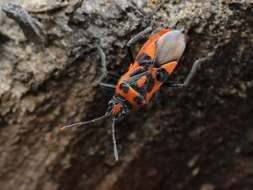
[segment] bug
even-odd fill
[[[102,116],[89,121],[76,123],[62,127],[63,129],[95,123],[100,120],[111,117],[112,119],[112,130],[113,150],[116,161],[118,161],[118,156],[117,145],[115,135],[115,121],[129,113],[131,110],[136,109],[150,102],[155,93],[163,86],[180,88],[188,86],[191,80],[199,68],[201,63],[209,58],[198,59],[198,60],[194,62],[190,71],[183,83],[177,83],[170,81],[170,77],[181,57],[186,47],[186,36],[181,31],[168,28],[163,29],[151,36],[144,44],[134,59],[133,53],[133,47],[136,43],[145,38],[146,35],[152,31],[152,27],[148,27],[128,41],[127,46],[127,50],[130,61],[131,62],[127,72],[126,72],[121,76],[116,85],[101,82],[99,86],[101,86],[107,89],[114,90],[114,94],[108,104],[107,112]],[[103,74],[101,78],[101,81],[108,75],[110,75],[106,68],[105,55],[101,48],[97,48],[101,58]]]

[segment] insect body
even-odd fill
[[[154,35],[146,42],[137,55],[135,60],[131,64],[127,72],[121,77],[116,86],[115,93],[112,99],[109,103],[109,112],[111,108],[111,113],[116,119],[121,116],[133,109],[143,105],[149,103],[154,94],[158,91],[163,83],[168,80],[169,76],[173,71],[177,64],[177,62],[181,56],[185,48],[185,38],[183,34],[176,30],[164,29]]]
[[[117,161],[118,159],[118,154],[116,145],[115,130],[115,121],[128,113],[132,110],[149,103],[154,94],[166,83],[167,87],[182,87],[187,86],[199,67],[200,63],[205,60],[198,60],[194,63],[192,68],[184,83],[180,84],[169,82],[170,75],[171,75],[184,51],[186,44],[185,35],[181,32],[177,30],[163,29],[150,37],[142,47],[134,60],[131,47],[133,45],[145,37],[145,35],[151,31],[151,28],[148,28],[138,34],[129,41],[127,45],[128,53],[131,62],[127,72],[121,76],[116,85],[108,84],[100,82],[100,85],[105,88],[111,89],[115,91],[114,95],[108,104],[108,108],[104,116],[88,121],[77,123],[63,127],[64,128],[75,127],[97,122],[99,120],[110,117],[112,118],[112,133],[114,148],[114,154]],[[105,60],[105,56],[101,48],[98,48],[102,60],[103,70],[107,72]]]

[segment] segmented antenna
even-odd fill
[[[113,145],[113,149],[116,162],[117,161],[119,160],[118,154],[117,145],[115,134],[115,118],[113,118],[112,123],[112,135]]]
[[[67,128],[79,127],[83,125],[93,124],[100,120],[107,118],[110,116],[107,112],[106,114],[100,117],[96,118],[95,119],[83,122],[76,123],[69,125],[61,127],[61,130],[63,130]],[[115,118],[113,118],[112,123],[112,134],[113,146],[113,150],[115,158],[116,161],[120,160],[119,159],[117,147],[116,137],[115,128]]]
[[[79,127],[83,125],[92,124],[96,123],[98,121],[106,118],[110,116],[106,113],[106,114],[100,117],[96,118],[95,119],[83,122],[80,122],[65,126],[61,127],[61,130],[63,130],[67,128]]]

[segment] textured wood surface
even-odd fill
[[[211,1],[161,1],[93,0],[55,1],[21,0],[17,1],[42,29],[45,40],[37,42],[30,39],[30,36],[21,29],[19,24],[1,11],[0,17],[0,187],[4,190],[68,190],[95,189],[99,190],[120,189],[158,189],[211,190],[218,189],[234,190],[251,189],[253,185],[252,179],[253,175],[253,130],[252,125],[253,71],[252,42],[253,24],[252,5],[251,1],[235,1],[231,0]],[[103,114],[111,95],[98,88],[97,83],[100,74],[98,54],[92,48],[99,44],[107,56],[108,69],[120,73],[126,70],[128,60],[125,45],[132,35],[151,25],[156,28],[176,25],[189,36],[186,51],[173,78],[182,81],[195,60],[211,52],[215,53],[214,59],[201,66],[201,71],[194,80],[192,86],[186,90],[162,89],[159,100],[135,112],[116,124],[120,155],[120,162],[115,163],[112,151],[110,121],[101,123],[95,126],[59,133],[59,127],[71,123],[90,119]],[[3,0],[0,4],[2,6],[10,1]]]

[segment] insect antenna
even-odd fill
[[[63,130],[67,128],[79,127],[84,125],[93,124],[99,121],[100,120],[104,119],[108,117],[109,117],[108,113],[104,114],[104,115],[94,119],[87,121],[75,123],[61,127],[60,129]]]
[[[112,123],[112,135],[113,145],[113,149],[116,162],[117,160],[118,162],[119,157],[118,156],[117,144],[115,132],[115,118],[113,118]]]

